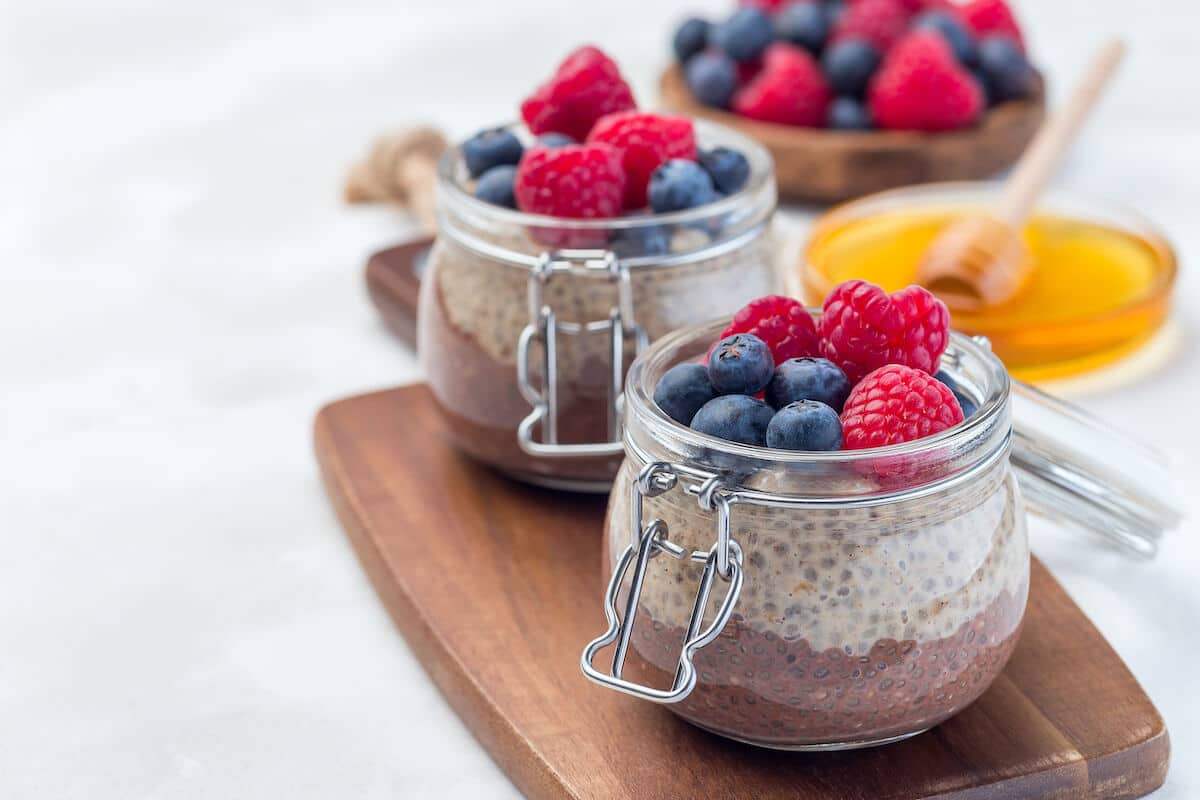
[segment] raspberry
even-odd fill
[[[882,53],[887,52],[895,42],[899,40],[907,29],[913,12],[900,0],[857,0],[850,4],[835,24],[830,39],[831,44],[850,38],[859,38],[867,40]]]
[[[922,287],[912,286],[889,295],[877,286],[862,280],[853,280],[837,286],[826,299],[819,325],[821,355],[840,367],[853,385],[870,371],[887,364],[900,364],[932,374],[937,372],[940,358],[949,341],[949,312],[943,303]]]
[[[916,440],[950,428],[963,421],[963,413],[951,390],[928,373],[899,364],[889,364],[876,369],[863,378],[850,394],[841,417],[843,429],[843,450],[858,450],[878,447]]]
[[[1023,35],[1012,11],[1005,0],[972,0],[959,8],[960,16],[972,32],[979,37],[989,34],[1001,34],[1011,37],[1022,51],[1024,51]]]
[[[555,149],[536,147],[528,151],[518,167],[515,183],[515,192],[518,208],[522,211],[567,218],[605,218],[618,216],[621,212],[625,186],[625,178],[618,151],[606,144],[585,144],[560,147]]]
[[[818,355],[819,346],[816,328],[811,315],[799,301],[789,297],[778,295],[770,295],[752,301],[735,314],[731,323],[722,331],[719,340],[738,333],[749,333],[764,341],[770,349],[776,364],[781,364],[789,359]]]
[[[647,202],[646,190],[652,173],[661,165],[671,159],[695,160],[697,155],[692,121],[688,118],[664,116],[633,111],[608,114],[597,121],[588,137],[588,141],[608,144],[620,152],[626,177],[624,204],[625,209],[637,209],[645,206]]]
[[[789,125],[819,127],[824,125],[832,95],[830,88],[817,63],[807,51],[790,44],[775,43],[766,51],[762,72],[735,94],[732,105],[734,111],[749,118]]]
[[[597,47],[585,46],[573,52],[561,64],[552,78],[536,90],[521,106],[521,114],[530,131],[536,134],[551,132],[563,133],[579,141],[585,140],[595,120],[609,113],[636,108],[631,90],[621,76],[617,65]]]
[[[980,86],[973,76],[958,64],[948,44],[940,34],[930,30],[917,30],[906,35],[885,57],[883,63],[871,81],[868,90],[868,102],[872,118],[879,127],[885,128],[934,132],[962,128],[975,122],[986,105]]]

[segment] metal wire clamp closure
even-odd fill
[[[647,334],[635,320],[630,273],[613,252],[606,250],[561,250],[551,253],[543,253],[528,277],[529,322],[520,335],[517,356],[518,385],[522,394],[533,408],[520,424],[517,431],[518,443],[524,452],[537,456],[565,457],[616,456],[621,455],[620,426],[625,361],[624,356],[626,339],[633,338],[637,354],[647,346]],[[608,389],[608,442],[564,444],[558,443],[558,413],[557,341],[559,333],[575,335],[605,332],[609,334],[611,371]],[[606,276],[617,287],[617,304],[606,319],[577,323],[559,322],[552,308],[544,302],[544,288],[554,275],[569,272]],[[539,342],[542,350],[542,386],[535,386],[530,376],[531,346]],[[535,441],[533,431],[541,423],[542,441]]]
[[[708,551],[688,551],[668,539],[668,526],[662,519],[655,519],[643,528],[643,499],[668,492],[676,486],[681,475],[687,477],[690,470],[664,462],[651,462],[641,470],[631,489],[631,541],[622,554],[614,570],[605,597],[606,632],[586,646],[581,657],[581,669],[588,679],[603,686],[650,701],[667,704],[682,701],[694,690],[697,679],[694,658],[696,651],[714,641],[730,619],[743,585],[742,548],[731,538],[729,517],[732,501],[715,476],[698,485],[687,487],[687,492],[696,494],[701,508],[717,514],[717,540]],[[622,673],[648,564],[660,552],[680,560],[691,560],[704,564],[673,682],[669,689],[657,689],[624,679]],[[701,630],[713,583],[718,576],[729,584],[726,595],[709,626]],[[598,651],[614,643],[615,647],[610,672],[599,671],[593,664]],[[623,615],[618,615],[617,606],[619,591],[631,564],[634,570]]]

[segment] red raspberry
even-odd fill
[[[556,148],[533,147],[525,154],[518,167],[514,190],[518,207],[522,211],[567,218],[608,218],[620,215],[625,187],[625,177],[618,151],[606,144],[584,144]]]
[[[821,355],[839,366],[853,385],[870,371],[887,364],[901,364],[932,374],[937,371],[940,358],[949,341],[949,312],[944,304],[924,288],[914,285],[887,296],[879,286],[861,280],[853,280],[837,286],[826,299],[819,325]]]
[[[535,134],[554,132],[563,133],[579,141],[584,141],[596,119],[609,113],[637,108],[631,90],[621,76],[617,65],[597,47],[585,46],[576,50],[563,61],[552,78],[536,90],[521,106],[521,114],[529,129]]]
[[[885,53],[901,38],[908,27],[913,15],[909,7],[901,0],[855,0],[846,9],[838,19],[831,33],[830,41],[834,43],[850,38],[861,38],[868,41],[877,48],[880,53]]]
[[[732,104],[733,111],[749,118],[789,125],[819,127],[825,124],[828,107],[832,99],[832,92],[818,64],[806,50],[789,44],[777,43],[769,46],[764,59],[762,71],[735,94]]]
[[[919,30],[907,34],[885,57],[868,88],[868,102],[872,117],[881,128],[936,132],[969,126],[977,120],[985,106],[983,94],[977,81],[957,63],[948,44],[942,36],[931,30]]]
[[[847,399],[841,418],[843,427],[843,450],[858,450],[878,447],[916,440],[950,428],[962,422],[964,418],[958,402],[949,388],[925,372],[898,364],[889,364],[872,371],[857,384]]]
[[[959,8],[961,16],[968,28],[979,37],[989,34],[1001,34],[1010,36],[1024,52],[1023,35],[1012,11],[1005,0],[972,0]]]
[[[768,345],[777,364],[792,358],[819,355],[819,344],[814,320],[802,303],[793,298],[779,295],[770,295],[750,302],[735,314],[731,323],[722,332],[719,339],[738,333],[747,333],[758,337]]]
[[[609,144],[620,152],[626,176],[624,207],[628,209],[643,208],[647,203],[646,189],[652,173],[662,164],[671,159],[696,160],[696,147],[692,121],[684,117],[672,117],[634,111],[626,111],[607,115],[595,122],[587,141]]]

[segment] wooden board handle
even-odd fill
[[[388,327],[406,344],[415,349],[417,314],[422,274],[425,260],[434,241],[432,237],[426,237],[375,253],[368,261],[365,276],[369,296]]]

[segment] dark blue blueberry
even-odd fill
[[[673,51],[678,62],[683,64],[706,47],[710,32],[710,23],[703,19],[694,16],[683,21],[675,31],[672,41]]]
[[[710,150],[701,150],[698,155],[699,162],[709,174],[716,188],[725,195],[733,194],[743,188],[749,176],[750,168],[747,158],[739,151],[724,147],[717,147]]]
[[[611,245],[613,251],[619,256],[623,257],[658,256],[665,255],[670,252],[670,231],[666,226],[656,225],[640,225],[632,228],[618,229],[614,235]]]
[[[825,0],[824,3],[827,17],[831,26],[837,23],[840,18],[846,10],[846,3],[842,0]]]
[[[936,379],[951,389],[959,403],[963,413],[964,420],[972,416],[978,410],[976,404],[960,389],[955,381],[944,371],[939,371],[935,376]]]
[[[802,400],[818,401],[841,413],[852,387],[843,371],[828,359],[806,357],[790,359],[777,366],[772,379],[766,390],[766,401],[779,410],[792,403]]]
[[[517,171],[517,167],[509,165],[494,166],[487,171],[478,179],[474,193],[477,198],[489,203],[510,208],[516,208],[516,202],[514,192],[514,183]]]
[[[979,45],[980,70],[984,77],[993,102],[1001,102],[1028,97],[1035,92],[1037,85],[1036,72],[1019,48],[1009,37],[1001,35],[993,35],[984,38]]]
[[[704,365],[693,363],[678,364],[669,370],[659,379],[654,392],[654,401],[663,412],[676,421],[686,426],[691,424],[693,418],[702,406],[717,396]]]
[[[969,67],[975,66],[979,61],[979,49],[974,36],[954,15],[941,11],[928,11],[919,15],[913,23],[913,27],[919,29],[933,30],[941,34],[950,46],[956,58],[960,63]]]
[[[563,133],[551,132],[538,136],[537,141],[538,146],[550,149],[555,149],[576,144],[576,141],[571,137]]]
[[[830,106],[827,122],[829,128],[841,130],[869,130],[873,128],[873,124],[868,109],[859,99],[852,97],[838,97]]]
[[[751,334],[739,333],[727,337],[718,342],[709,355],[708,364],[708,375],[718,394],[743,394],[752,395],[764,390],[772,378],[775,366],[772,353],[763,340]]]
[[[827,11],[823,5],[816,0],[798,0],[784,7],[775,15],[774,26],[776,37],[803,47],[815,54],[820,52],[829,33],[830,23]]]
[[[768,425],[766,437],[767,447],[801,451],[835,451],[841,448],[843,439],[842,428],[838,413],[826,404],[812,400],[800,400],[787,405],[778,411]]]
[[[471,177],[477,178],[493,167],[501,165],[518,165],[523,153],[523,147],[517,137],[508,129],[499,128],[481,131],[462,144],[462,154]]]
[[[744,6],[737,9],[732,15],[722,22],[713,26],[710,31],[709,43],[719,48],[737,61],[753,61],[759,58],[772,41],[774,36],[771,20],[768,14],[760,8],[749,6]]]
[[[851,96],[860,96],[865,92],[869,79],[878,67],[880,62],[880,55],[876,48],[864,39],[856,38],[848,38],[833,45],[824,52],[821,61],[823,71],[838,95]]]
[[[735,62],[727,55],[717,50],[698,54],[688,61],[685,67],[685,79],[691,92],[699,102],[710,107],[723,108],[728,107],[738,86],[737,68]]]
[[[765,403],[747,395],[726,395],[715,398],[702,406],[692,419],[691,426],[694,430],[723,439],[749,445],[766,446],[766,431],[776,413]]]
[[[706,170],[696,162],[682,159],[672,159],[659,166],[652,174],[648,186],[648,198],[652,210],[659,213],[683,210],[715,201],[718,196],[711,177]]]
[[[972,76],[981,90],[984,100],[985,107],[993,105],[995,101],[993,95],[993,93],[986,76],[981,69],[977,67],[971,72]]]

